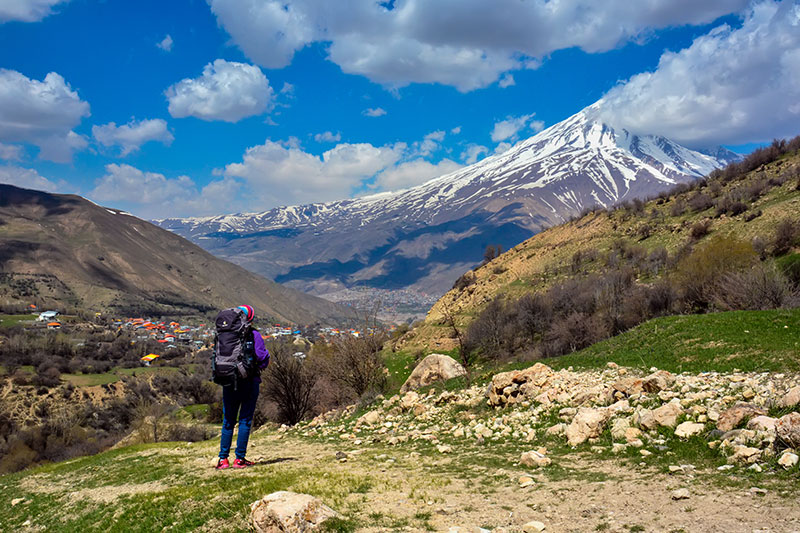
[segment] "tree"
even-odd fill
[[[444,302],[442,312],[444,319],[444,324],[450,328],[453,336],[456,340],[457,344],[457,353],[461,364],[467,372],[467,383],[471,382],[471,368],[475,358],[474,352],[467,346],[464,333],[457,323],[451,308]]]
[[[301,421],[309,411],[312,405],[311,394],[318,377],[305,365],[303,360],[293,355],[291,344],[276,344],[270,346],[270,363],[264,379],[265,395],[277,405],[278,415],[281,421],[290,425],[294,425]]]

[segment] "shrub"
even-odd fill
[[[686,204],[682,198],[677,198],[670,208],[670,216],[676,217],[681,215],[685,212],[686,208]]]
[[[564,355],[581,349],[607,337],[608,333],[603,322],[599,317],[577,312],[573,312],[562,319],[555,321],[546,336],[542,345],[542,352],[545,357],[550,357]]]
[[[476,282],[476,278],[474,272],[468,271],[460,276],[455,282],[452,288],[459,291],[462,291],[469,286]]]
[[[789,252],[796,243],[800,234],[797,223],[789,219],[785,219],[778,224],[775,230],[773,241],[773,255],[778,256],[783,255]]]
[[[326,357],[321,359],[323,372],[334,381],[351,391],[356,398],[360,398],[364,394],[369,392],[378,393],[383,392],[386,384],[386,368],[381,355],[382,347],[386,340],[386,336],[382,332],[369,335],[365,331],[363,336],[355,337],[348,335],[338,338],[333,342],[330,354]]]
[[[787,279],[797,287],[800,286],[800,254],[793,254],[787,255],[776,260],[776,265]]]
[[[727,310],[763,310],[783,307],[793,295],[791,284],[783,274],[772,265],[767,265],[760,263],[743,272],[730,272],[722,276],[716,285],[715,303],[721,308]]]
[[[713,205],[712,199],[708,194],[698,192],[689,198],[688,203],[689,207],[695,212],[700,212],[704,211],[708,209]]]
[[[690,238],[696,241],[709,234],[711,226],[711,221],[707,219],[693,224],[690,230]]]
[[[292,426],[302,420],[312,407],[312,400],[311,395],[317,380],[317,375],[308,368],[302,360],[293,356],[291,345],[276,343],[270,346],[271,362],[264,377],[265,397],[277,405],[278,421]]]

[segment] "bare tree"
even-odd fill
[[[444,318],[444,324],[450,328],[453,338],[455,338],[457,343],[457,353],[461,364],[467,372],[466,378],[468,385],[471,381],[471,368],[475,358],[474,352],[466,345],[465,333],[457,323],[455,316],[451,308],[447,303],[443,303],[442,313]]]
[[[303,419],[312,406],[311,394],[317,380],[317,376],[304,363],[303,359],[293,356],[291,344],[272,344],[270,348],[270,365],[264,377],[265,395],[277,405],[278,415],[281,421],[293,426]]]

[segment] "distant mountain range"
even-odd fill
[[[263,317],[303,324],[318,322],[338,324],[353,318],[350,309],[325,300],[284,287],[216,257],[177,235],[121,211],[102,207],[78,196],[52,194],[0,184],[0,302],[8,304],[37,300],[49,306],[69,306],[81,309],[131,314],[205,313],[224,307],[248,303]]]
[[[276,208],[262,213],[225,215],[201,218],[171,218],[157,221],[158,225],[190,239],[215,255],[234,261],[252,271],[307,292],[323,294],[347,287],[365,286],[386,289],[408,289],[435,294],[444,294],[458,276],[481,261],[486,245],[514,246],[545,228],[562,222],[592,205],[608,206],[621,201],[653,195],[680,182],[691,181],[738,158],[737,154],[720,148],[704,153],[691,150],[662,137],[617,130],[600,120],[600,102],[499,154],[411,189],[336,202]]]

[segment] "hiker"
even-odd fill
[[[217,335],[215,340],[212,367],[213,380],[223,386],[223,420],[217,469],[244,468],[255,464],[245,458],[251,427],[261,384],[260,371],[267,367],[270,355],[259,332],[251,325],[256,313],[250,305],[243,305],[236,308],[227,309],[220,312],[216,319]],[[234,430],[238,418],[239,427],[235,451],[235,459],[231,465],[228,460]]]

